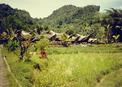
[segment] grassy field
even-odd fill
[[[122,87],[122,69],[121,71],[122,65],[122,44],[111,44],[109,45],[94,45],[84,46],[86,45],[72,46],[67,48],[59,47],[48,47],[47,49],[48,55],[48,59],[41,59],[36,55],[32,56],[31,61],[22,62],[18,61],[17,55],[14,54],[16,53],[8,52],[7,50],[3,49],[3,55],[6,55],[10,66],[11,66],[12,71],[23,87],[99,87]],[[39,63],[41,68],[41,70],[34,69],[34,67],[33,66],[37,63]],[[12,83],[10,87],[17,87],[15,82],[13,82],[12,78],[9,78],[11,83]]]

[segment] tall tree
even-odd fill
[[[108,43],[110,43],[114,41],[113,35],[114,36],[115,34],[115,36],[119,35],[118,40],[118,41],[122,42],[122,10],[120,9],[116,9],[112,8],[109,10],[107,10],[107,14],[102,23],[105,25],[106,29],[107,34],[106,32]]]

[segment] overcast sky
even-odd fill
[[[68,5],[70,4],[81,7],[88,5],[100,5],[101,7],[102,12],[104,9],[113,8],[111,7],[116,8],[122,8],[122,0],[0,0],[0,3],[4,3],[8,4],[14,8],[17,8],[25,10],[29,12],[32,17],[42,18],[45,17],[49,16],[52,12],[60,7],[62,7],[64,5]]]

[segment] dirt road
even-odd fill
[[[7,72],[8,72],[4,61],[2,57],[1,50],[1,45],[0,47],[0,87],[8,87],[8,85]]]

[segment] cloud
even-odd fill
[[[101,10],[112,8],[120,8],[122,5],[122,0],[105,0],[107,1],[103,1],[99,4],[101,5]]]

